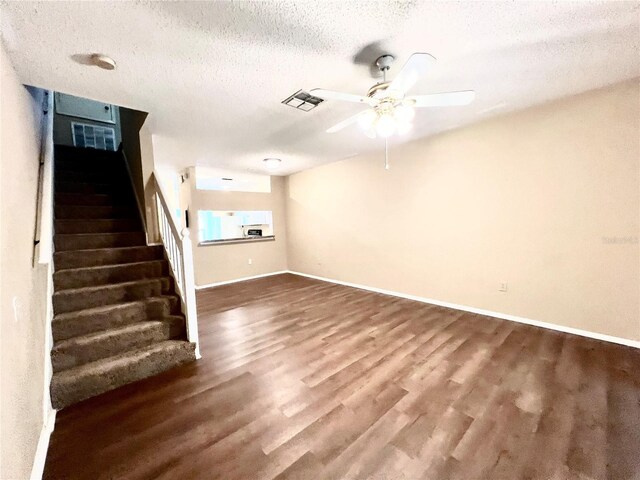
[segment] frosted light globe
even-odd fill
[[[376,123],[376,130],[379,135],[384,138],[391,136],[396,130],[396,120],[392,114],[385,113],[380,115]]]
[[[415,116],[415,110],[409,106],[399,105],[394,110],[394,115],[396,119],[397,119],[399,123],[410,123]]]
[[[362,130],[366,131],[370,129],[374,123],[377,117],[377,115],[375,111],[371,109],[364,112],[358,117],[358,123]]]
[[[411,131],[413,124],[410,122],[398,122],[397,129],[397,133],[400,135],[404,135]]]

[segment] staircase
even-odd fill
[[[59,409],[126,384],[148,377],[195,359],[194,345],[186,340],[185,319],[164,252],[163,246],[146,246],[146,239],[124,161],[121,153],[57,146],[55,154],[55,191],[54,282],[52,331],[54,344],[51,354],[53,370],[51,395],[53,407]]]

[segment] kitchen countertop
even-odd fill
[[[252,243],[266,241],[271,241],[275,240],[275,235],[270,235],[268,236],[253,237],[235,238],[231,239],[211,240],[204,241],[199,243],[198,246],[222,245],[226,244],[247,243]]]

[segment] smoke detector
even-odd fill
[[[90,59],[92,64],[100,68],[107,70],[114,70],[116,67],[116,62],[110,57],[106,55],[102,54],[96,54],[91,54]]]

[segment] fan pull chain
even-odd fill
[[[389,171],[390,167],[388,160],[388,138],[385,137],[385,161],[384,168]]]

